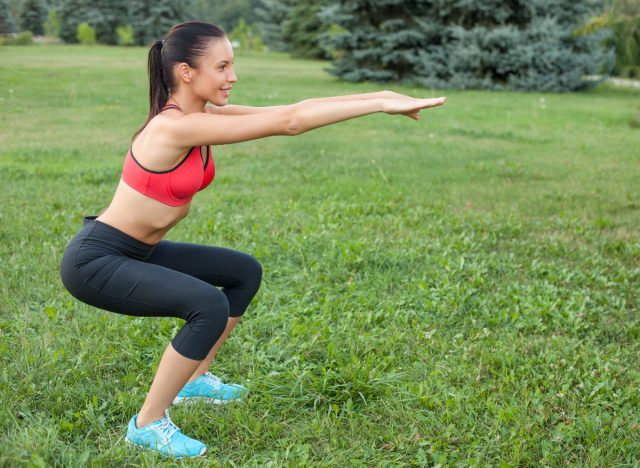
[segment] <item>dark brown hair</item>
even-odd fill
[[[196,68],[196,62],[198,58],[204,55],[211,40],[225,38],[226,34],[223,29],[213,24],[199,21],[189,21],[173,26],[163,40],[156,41],[149,50],[148,59],[149,90],[150,108],[147,120],[133,135],[132,140],[144,129],[151,119],[158,114],[167,101],[171,90],[175,87],[173,71],[174,64],[185,62],[191,67]]]

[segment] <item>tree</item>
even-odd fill
[[[172,26],[187,19],[187,13],[191,1],[167,0],[103,0],[98,4],[90,0],[60,0],[61,38],[67,42],[76,42],[76,31],[79,23],[86,22],[96,30],[96,38],[99,43],[114,44],[119,43],[119,37],[116,31],[118,27],[131,24],[136,44],[145,45],[164,36]]]
[[[572,34],[586,19],[604,9],[606,3],[602,0],[495,0],[480,2],[473,0],[460,0],[453,2],[438,0],[336,0],[322,9],[320,15],[324,22],[342,27],[344,32],[321,36],[324,47],[333,47],[341,54],[327,71],[346,80],[356,81],[369,80],[379,82],[393,81],[420,84],[430,87],[506,89],[561,91],[583,89],[594,84],[583,76],[607,72],[613,64],[612,50],[606,50],[600,45],[609,32],[604,30],[581,36]]]
[[[15,32],[15,23],[12,15],[11,14],[9,5],[7,0],[0,0],[0,34],[7,34]]]
[[[257,22],[257,26],[261,36],[270,50],[282,52],[287,52],[291,50],[291,44],[283,38],[283,25],[289,17],[296,3],[295,0],[259,0],[259,5],[256,11]]]
[[[615,48],[616,54],[615,66],[613,73],[617,76],[633,78],[640,77],[640,0],[614,0],[611,10],[601,15],[593,17],[577,32],[581,34],[588,34],[604,28],[611,28],[613,32],[612,36],[607,42]]]
[[[133,28],[136,43],[142,45],[146,45],[155,40],[162,38],[174,24],[187,20],[190,6],[190,2],[173,0],[130,0],[128,4],[127,17],[130,19],[126,22],[131,24]]]
[[[252,25],[256,19],[256,11],[259,7],[259,0],[193,0],[189,13],[192,18],[213,23],[224,29],[227,33],[237,26],[237,25],[242,18],[248,25]]]
[[[21,30],[26,31],[30,31],[35,35],[43,35],[44,33],[43,24],[46,18],[47,12],[46,6],[43,0],[25,0],[21,8],[19,20],[20,22]]]
[[[255,29],[252,25],[248,25],[242,17],[236,26],[228,35],[231,41],[238,41],[240,46],[233,46],[236,48],[260,52],[264,51],[264,44],[260,36],[256,33]]]
[[[59,17],[55,9],[50,9],[48,13],[48,17],[43,26],[44,26],[45,35],[53,37],[59,37],[60,33],[61,25]]]
[[[327,52],[319,46],[318,39],[320,34],[327,31],[328,26],[321,21],[318,14],[323,5],[323,1],[309,0],[303,0],[297,2],[296,6],[289,11],[289,15],[282,28],[281,36],[283,41],[287,42],[292,56],[296,58],[325,59],[329,58]]]

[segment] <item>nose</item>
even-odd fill
[[[228,76],[227,81],[233,83],[237,81],[237,76],[232,67],[231,69],[231,74]]]

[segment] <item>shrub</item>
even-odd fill
[[[83,22],[79,24],[78,23],[76,37],[79,43],[87,45],[94,44],[96,43],[96,32],[94,28],[90,26],[87,22]]]
[[[233,41],[238,41],[239,45],[238,48],[244,50],[250,50],[258,52],[262,52],[265,49],[263,41],[255,29],[252,25],[247,25],[245,21],[241,18],[236,26],[229,34],[229,38]]]
[[[11,37],[0,38],[0,45],[33,45],[33,33],[30,31],[23,31]]]
[[[16,35],[12,42],[12,45],[29,45],[33,44],[33,33],[30,31],[22,31]]]
[[[56,10],[52,9],[48,13],[48,17],[44,24],[43,23],[45,34],[46,36],[55,37],[60,37],[61,23],[59,17]]]
[[[616,62],[615,73],[619,76],[631,78],[640,78],[640,16],[623,18],[613,23],[613,27],[616,50]]]
[[[133,28],[130,24],[125,26],[120,26],[116,28],[116,33],[118,37],[118,44],[122,46],[130,46],[134,45],[134,33]]]

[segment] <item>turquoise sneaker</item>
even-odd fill
[[[193,402],[199,400],[203,400],[209,403],[218,404],[223,404],[240,400],[248,393],[248,388],[241,385],[235,384],[230,385],[222,383],[221,379],[208,371],[192,382],[187,383],[173,400],[173,404],[178,404],[186,402]]]
[[[132,417],[128,425],[128,429],[125,440],[128,444],[142,448],[146,448],[156,450],[162,454],[176,458],[195,457],[202,455],[206,452],[206,446],[200,441],[190,438],[182,433],[178,427],[171,420],[169,416],[168,410],[165,410],[165,417],[146,425],[141,428],[136,427],[137,414]]]

